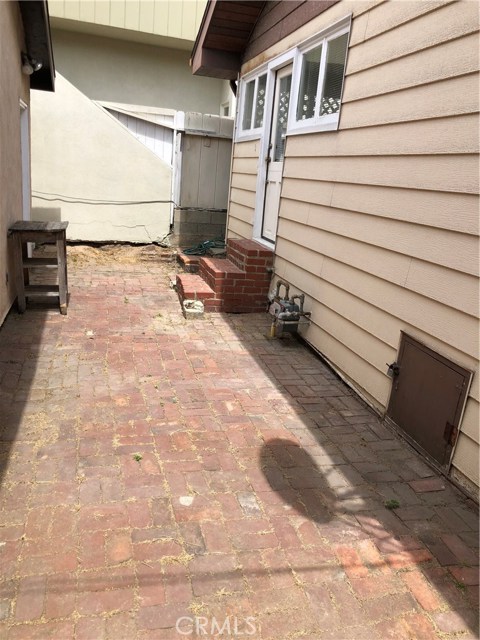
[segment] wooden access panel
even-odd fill
[[[442,466],[448,466],[451,456],[470,383],[472,373],[442,356],[403,332],[397,362],[398,368],[394,368],[393,384],[387,414],[402,431],[431,458]]]

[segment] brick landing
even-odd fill
[[[177,274],[176,285],[181,304],[186,299],[201,299],[204,303],[206,311],[220,311],[234,313],[258,313],[266,308],[273,263],[273,251],[252,240],[230,238],[227,242],[226,258],[197,257],[198,275],[192,275],[192,264],[188,257],[181,253],[178,259],[188,273]]]
[[[258,640],[464,639],[477,637],[478,567],[478,518],[469,501],[430,470],[412,450],[384,428],[312,354],[292,340],[268,341],[269,318],[262,314],[239,316],[213,314],[195,322],[183,320],[176,293],[168,288],[168,266],[119,264],[70,268],[71,302],[66,318],[54,311],[27,311],[24,316],[10,315],[0,333],[0,376],[2,481],[0,492],[0,638],[8,640],[130,640],[236,636]],[[191,635],[189,626],[194,619],[207,634]]]

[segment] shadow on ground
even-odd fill
[[[317,357],[292,337],[272,342],[268,339],[269,317],[257,320],[256,331],[246,336],[245,321],[230,315],[228,320],[231,330],[268,378],[274,391],[271,401],[278,408],[279,418],[271,433],[266,432],[258,461],[269,484],[278,494],[289,513],[307,516],[317,525],[318,532],[328,543],[346,545],[368,539],[375,543],[375,552],[364,558],[349,551],[344,558],[347,575],[367,576],[365,565],[376,571],[391,570],[420,571],[426,579],[450,605],[454,612],[431,614],[441,633],[459,632],[466,628],[478,635],[478,506],[424,462],[417,452],[382,423],[374,413]]]
[[[49,372],[42,370],[42,343],[45,333],[52,335],[56,332],[57,320],[47,311],[29,311],[22,317],[13,308],[0,330],[0,447],[0,504],[9,504],[11,509],[18,509],[24,500],[21,486],[11,487],[8,483],[20,481],[19,472],[24,480],[30,479],[34,471],[31,462],[35,447],[30,443],[29,433],[30,427],[40,420],[45,420],[45,415],[43,402],[48,391],[47,377]],[[16,466],[14,479],[8,477],[9,464],[15,458],[22,462]],[[41,379],[45,380],[45,386],[41,384]]]

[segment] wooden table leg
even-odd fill
[[[57,237],[56,244],[57,251],[58,271],[59,293],[59,297],[60,311],[63,315],[67,315],[68,295],[67,274],[66,249],[65,232],[59,237]]]

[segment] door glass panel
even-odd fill
[[[322,46],[322,44],[303,55],[302,62],[302,68],[298,98],[296,120],[304,120],[314,117],[318,84]]]
[[[291,80],[291,75],[281,77],[278,87],[278,97],[275,126],[275,140],[273,156],[273,161],[278,162],[283,161],[284,157],[289,105],[290,100]]]
[[[321,102],[321,109],[320,114],[322,115],[335,113],[339,111],[343,83],[346,53],[347,49],[348,33],[328,42],[327,57],[327,63]]]
[[[243,114],[242,129],[247,130],[251,128],[252,118],[253,99],[254,97],[255,81],[253,80],[246,84],[245,90],[245,94]]]
[[[263,119],[265,104],[265,96],[267,76],[266,74],[258,77],[257,91],[255,103],[255,107],[254,128],[262,127],[263,123]]]

